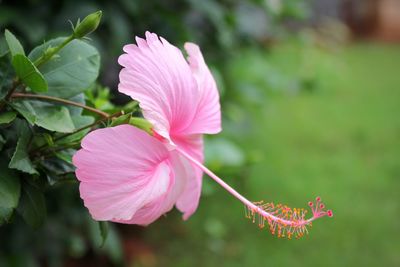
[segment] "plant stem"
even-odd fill
[[[120,111],[118,112],[108,116],[107,118],[103,118],[98,120],[93,123],[82,127],[70,133],[66,133],[57,137],[58,138],[54,138],[54,141],[57,141],[62,139],[66,137],[74,134],[86,129],[91,128],[96,125],[100,123],[105,121],[105,120],[120,116],[123,113]]]
[[[40,66],[49,60],[57,53],[63,48],[70,42],[74,39],[75,39],[74,35],[71,35],[65,39],[61,44],[51,50],[51,52],[47,53],[46,52],[34,62],[35,66],[38,67]]]
[[[244,204],[245,206],[250,208],[265,218],[269,218],[270,220],[278,222],[285,225],[292,225],[293,221],[280,218],[262,209],[247,199],[239,193],[210,170],[198,161],[183,150],[178,147],[175,149],[183,156],[203,171],[216,182],[226,190],[232,195]],[[299,224],[307,225],[317,218],[311,217],[310,219],[302,221]]]
[[[123,113],[120,111],[111,115],[106,118],[102,118],[98,120],[93,123],[82,127],[70,133],[66,133],[61,135],[56,138],[54,138],[54,142],[58,141],[64,138],[77,133],[81,131],[86,129],[91,128],[96,125],[100,123],[106,121],[104,120],[110,119],[114,117],[120,116]],[[47,146],[48,146],[48,144],[44,144],[31,151],[32,154],[38,152]]]
[[[87,106],[83,104],[68,100],[56,97],[44,95],[31,94],[27,93],[13,93],[10,98],[23,98],[36,99],[45,101],[49,101],[62,103],[66,105],[70,105],[79,107],[87,110],[97,114],[105,118],[109,118],[109,114],[100,110]]]
[[[21,83],[18,79],[15,79],[13,82],[13,84],[11,88],[8,92],[6,96],[5,96],[3,101],[0,104],[0,111],[4,108],[6,101],[8,101],[12,95]]]
[[[50,51],[46,53],[46,52],[34,62],[34,66],[38,67],[45,63],[49,60],[70,42],[75,39],[75,37],[72,33],[72,35],[68,36],[61,44],[56,47],[51,49]],[[7,94],[4,99],[0,104],[0,111],[4,108],[6,101],[8,101],[13,95],[18,86],[22,83],[21,82],[17,77],[14,81],[12,87]]]

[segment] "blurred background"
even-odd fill
[[[98,83],[109,88],[113,104],[125,104],[129,99],[117,93],[119,67],[117,61],[123,45],[134,42],[134,35],[143,36],[146,30],[156,32],[181,48],[186,40],[199,44],[219,86],[221,97],[224,130],[221,134],[206,138],[206,161],[208,166],[251,200],[277,201],[295,207],[305,207],[308,201],[319,195],[334,212],[334,219],[324,218],[316,222],[306,237],[300,240],[278,239],[245,219],[242,205],[205,176],[202,197],[198,210],[188,221],[182,221],[180,213],[175,210],[148,227],[110,224],[106,244],[100,248],[101,239],[97,223],[91,220],[79,197],[77,183],[67,183],[50,188],[46,193],[48,214],[46,224],[38,229],[32,229],[19,219],[0,228],[0,266],[124,266],[137,267],[220,266],[400,266],[400,115],[400,0],[221,0],[174,0],[162,1],[144,0],[87,1],[77,0],[0,0],[0,29],[10,28],[27,48],[32,48],[45,40],[71,32],[67,20],[75,21],[96,10],[103,10],[102,24],[90,38],[102,54],[102,68]],[[104,89],[104,103],[107,104],[108,92]]]

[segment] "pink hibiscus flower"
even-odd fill
[[[319,199],[313,211],[313,218],[304,219],[305,212],[301,209],[290,209],[285,206],[259,202],[255,203],[249,201],[241,195],[203,165],[203,134],[215,134],[221,131],[221,117],[218,91],[214,80],[197,45],[190,43],[184,45],[189,56],[187,62],[180,50],[155,34],[146,32],[146,39],[136,38],[137,45],[131,44],[124,47],[126,54],[120,55],[119,62],[123,67],[120,73],[119,91],[130,96],[139,102],[144,116],[153,126],[153,136],[130,125],[124,125],[96,130],[88,134],[82,141],[82,148],[73,156],[73,162],[76,167],[76,175],[80,183],[80,195],[94,220],[144,225],[150,224],[176,206],[183,214],[184,219],[189,218],[197,208],[200,199],[203,171],[229,192],[245,204],[248,210],[246,215],[254,221],[257,215],[260,228],[267,221],[272,232],[278,231],[278,235],[301,236],[307,230],[306,226],[317,218],[327,215],[332,216],[332,211],[324,211]]]

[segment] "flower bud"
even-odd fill
[[[129,124],[141,129],[145,131],[151,135],[153,135],[153,130],[152,132],[153,125],[145,119],[136,117],[131,117],[129,121]]]
[[[98,26],[100,22],[102,14],[102,11],[98,11],[91,14],[90,14],[83,19],[82,22],[78,22],[74,30],[74,37],[77,38],[81,38],[92,32],[97,29]]]

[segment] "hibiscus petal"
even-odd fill
[[[185,188],[180,196],[177,201],[176,206],[180,211],[184,213],[183,218],[185,220],[189,218],[196,210],[198,206],[201,194],[202,182],[202,178],[203,172],[196,166],[191,163],[184,157],[180,156],[184,168],[179,172],[176,172],[176,177],[184,176],[186,180]],[[190,135],[192,136],[178,137],[174,137],[173,140],[175,144],[186,152],[200,162],[203,162],[203,140],[202,135]],[[174,169],[177,168],[174,163]]]
[[[198,86],[200,94],[199,95],[199,100],[196,114],[190,128],[185,130],[185,134],[205,133],[210,134],[215,134],[221,131],[221,116],[218,90],[214,79],[210,71],[205,62],[199,47],[193,43],[185,43],[184,47],[189,56],[188,58],[189,64]]]
[[[77,167],[76,174],[80,184],[80,193],[85,205],[89,210],[93,218],[97,220],[129,220],[143,207],[167,194],[174,182],[174,175],[169,158],[170,154],[163,144],[143,131],[128,125],[121,125],[116,127],[100,129],[89,133],[82,141],[82,148],[73,156],[73,163]]]
[[[120,220],[115,222],[132,224],[147,225],[153,222],[158,219],[161,215],[166,213],[171,210],[179,197],[180,197],[186,186],[188,176],[185,169],[185,166],[179,154],[175,151],[171,153],[170,160],[173,167],[174,173],[174,178],[173,183],[169,191],[158,198],[154,200],[147,204],[137,211],[133,217],[129,220]]]
[[[169,140],[171,134],[180,135],[207,133],[216,133],[221,130],[220,109],[218,92],[213,78],[205,63],[200,51],[195,44],[187,44],[190,66],[183,56],[180,50],[163,39],[152,33],[146,32],[146,39],[136,38],[137,45],[127,45],[123,48],[126,53],[119,57],[119,64],[124,67],[120,73],[119,91],[126,94],[139,101],[145,118],[152,123],[156,132]]]
[[[120,73],[120,78],[119,91],[126,94],[139,101],[145,118],[152,123],[156,132],[166,138],[169,138],[169,133],[173,131],[177,131],[188,127],[193,119],[197,105],[198,92],[196,83],[193,77],[190,69],[180,50],[173,46],[163,39],[160,40],[157,35],[146,32],[146,39],[136,38],[137,45],[126,45],[123,50],[127,53],[120,56],[118,61],[124,67]]]

